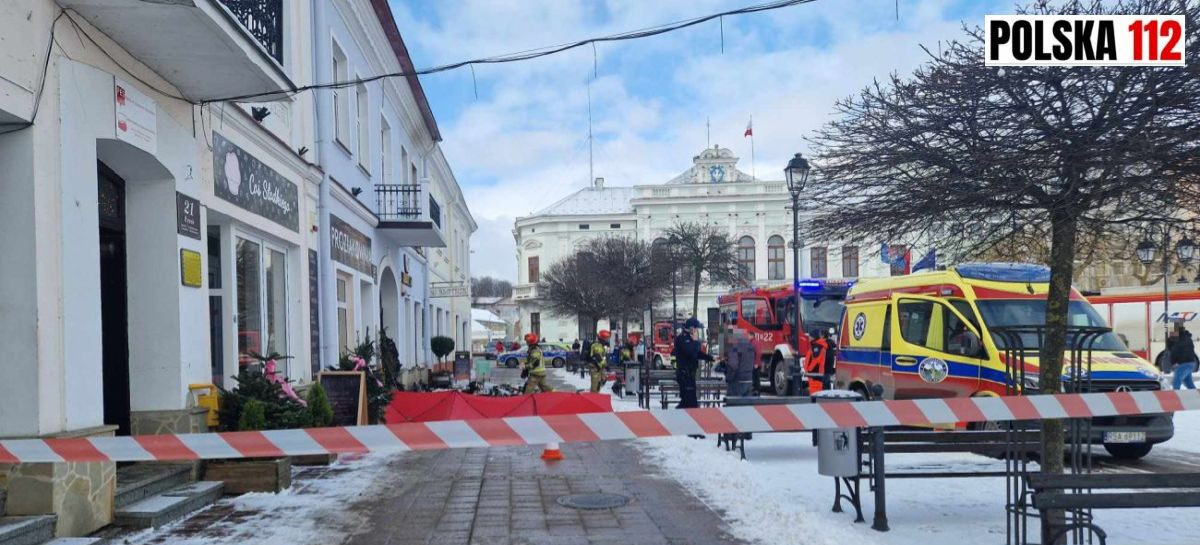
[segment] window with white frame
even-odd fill
[[[238,339],[239,367],[258,363],[255,355],[289,354],[287,318],[288,313],[287,284],[287,254],[285,250],[262,240],[248,235],[238,234],[235,238],[236,264],[237,329]],[[277,362],[287,375],[287,360]]]
[[[390,153],[391,153],[391,131],[390,126],[385,117],[381,116],[380,121],[381,155],[380,183],[387,184],[392,183],[391,176],[392,169]]]
[[[349,101],[349,89],[339,88],[332,88],[335,135],[335,139],[345,145],[349,140],[350,122]],[[332,43],[333,76],[335,81],[345,81],[349,79],[349,73],[347,57],[336,42]]]
[[[356,86],[356,111],[357,133],[357,154],[359,163],[364,169],[368,169],[370,161],[369,146],[368,94],[366,85],[361,83]]]
[[[352,349],[356,343],[354,294],[352,290],[354,289],[353,280],[350,275],[339,271],[336,276],[337,322],[338,330],[339,354],[344,353]]]
[[[407,149],[401,144],[401,164],[402,170],[401,174],[402,178],[400,182],[403,184],[415,183],[415,181],[410,181],[408,177],[408,173],[406,165],[408,165],[409,161],[409,155]]]

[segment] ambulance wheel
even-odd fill
[[[1148,443],[1142,443],[1138,444],[1104,444],[1105,450],[1115,458],[1125,460],[1136,460],[1145,457],[1152,449],[1153,445]]]
[[[771,384],[774,394],[778,396],[788,396],[790,379],[788,375],[788,365],[781,359],[776,359],[772,362],[771,371]]]
[[[565,365],[565,360],[562,358],[555,358],[552,360],[552,364],[554,368],[563,368]]]

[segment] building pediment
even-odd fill
[[[729,148],[714,147],[705,149],[693,158],[693,166],[671,180],[666,184],[712,184],[754,182],[755,178],[735,168],[739,160]]]

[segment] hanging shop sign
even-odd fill
[[[330,218],[330,237],[331,255],[333,260],[351,267],[365,274],[374,276],[374,269],[371,254],[371,239],[354,228],[349,224],[331,213]]]
[[[308,249],[308,270],[310,318],[310,353],[311,369],[314,377],[321,370],[320,338],[319,293],[319,258],[316,250]]]
[[[114,78],[115,134],[117,139],[128,143],[153,154],[157,154],[157,107],[155,102],[148,96],[140,92],[125,82]]]
[[[218,133],[213,132],[213,143],[215,194],[222,199],[279,224],[293,231],[298,231],[299,208],[298,203],[298,189],[296,185],[242,149],[227,140]]]
[[[201,241],[200,218],[200,204],[198,200],[182,193],[177,192],[177,233]]]
[[[430,285],[430,298],[443,298],[464,297],[468,297],[468,289],[464,282],[446,282],[442,283],[435,283]]]
[[[202,277],[202,261],[200,253],[192,250],[184,249],[180,249],[181,281],[184,286],[202,288],[203,275]]]

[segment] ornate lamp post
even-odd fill
[[[799,351],[801,330],[801,298],[799,282],[800,278],[800,250],[803,246],[799,238],[798,213],[800,208],[799,199],[805,187],[810,170],[809,162],[797,152],[784,169],[787,186],[792,199],[793,229],[792,247],[793,261],[793,280],[794,304],[793,327],[796,343],[793,358],[793,368],[798,373],[803,373]],[[799,390],[800,382],[795,381],[794,387]],[[802,376],[798,374],[793,376]]]
[[[1157,228],[1152,230],[1150,234],[1157,235],[1161,234],[1162,240],[1162,253],[1161,260],[1163,287],[1164,344],[1169,336],[1171,324],[1169,309],[1170,257],[1170,225],[1162,224]],[[1159,249],[1148,235],[1136,248],[1136,256],[1143,265],[1149,266],[1155,262]],[[1176,245],[1176,257],[1181,264],[1188,265],[1195,256],[1196,246],[1188,237],[1184,236]]]

